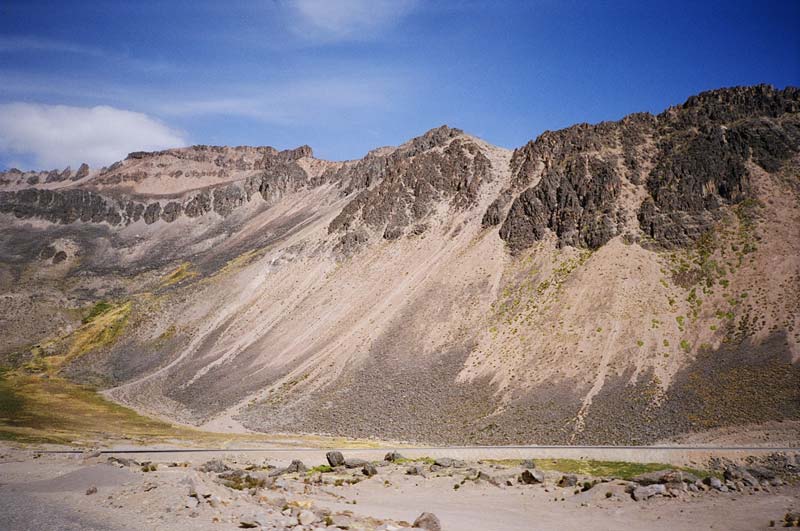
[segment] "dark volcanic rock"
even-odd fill
[[[331,451],[326,453],[326,458],[328,462],[331,467],[343,466],[345,464],[345,460],[341,452],[337,451]]]
[[[464,208],[474,204],[481,185],[491,179],[491,163],[476,143],[460,136],[463,132],[446,127],[440,127],[429,132],[390,154],[369,156],[359,164],[363,169],[363,174],[356,173],[350,177],[346,194],[365,187],[329,225],[329,233],[357,231],[362,224],[370,229],[378,232],[386,239],[396,239],[404,235],[409,227],[414,226],[433,212],[434,204],[439,201],[449,200],[455,208]],[[346,173],[360,171],[356,168],[342,170]]]
[[[533,484],[542,483],[544,480],[544,475],[541,471],[534,469],[533,470],[525,469],[519,477],[519,481],[524,484]]]
[[[616,232],[614,201],[621,188],[621,181],[614,168],[609,162],[598,158],[570,160],[563,169],[550,172],[543,176],[537,185],[526,190],[514,202],[499,233],[512,249],[525,248],[544,237],[548,228],[557,235],[561,244],[583,247],[596,248],[607,242]]]
[[[773,173],[800,149],[800,90],[792,87],[779,91],[767,86],[718,90],[701,94],[655,117],[648,114],[634,114],[620,121],[591,125],[584,124],[555,132],[546,132],[536,140],[515,151],[512,161],[512,185],[484,212],[483,225],[487,227],[502,224],[500,235],[512,250],[525,249],[552,231],[561,245],[596,248],[620,232],[619,197],[626,180],[634,184],[645,183],[649,195],[639,207],[637,215],[641,230],[658,246],[673,247],[691,243],[704,233],[719,216],[721,207],[738,203],[752,196],[748,165],[750,161]],[[505,204],[512,204],[504,218]]]

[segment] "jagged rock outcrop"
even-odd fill
[[[433,130],[387,155],[368,156],[363,163],[345,171],[348,183],[344,193],[361,188],[358,194],[329,225],[329,233],[343,232],[342,242],[346,245],[364,240],[364,228],[376,232],[386,239],[398,239],[413,225],[423,230],[420,225],[432,212],[435,202],[449,200],[455,208],[464,208],[474,204],[481,186],[491,179],[491,162],[476,143],[464,137],[462,131],[444,126]]]
[[[192,218],[213,212],[225,218],[257,194],[268,203],[277,202],[284,194],[306,187],[320,186],[324,180],[310,174],[298,163],[299,159],[313,156],[309,146],[279,152],[272,148],[228,148],[205,146],[196,146],[192,148],[169,150],[153,153],[136,152],[129,155],[128,160],[143,160],[165,156],[192,161],[210,161],[224,169],[231,167],[241,170],[259,169],[246,179],[191,192],[171,200],[155,200],[142,197],[113,194],[117,197],[95,189],[69,188],[54,190],[35,188],[0,193],[0,212],[10,213],[19,218],[40,218],[54,223],[67,224],[77,221],[115,225],[126,225],[143,219],[147,225],[161,220],[168,223],[174,222],[183,215]],[[121,166],[114,165],[91,182],[93,186],[114,184],[149,177],[148,173],[141,169],[126,173]],[[50,172],[58,181],[70,178],[71,171],[68,167],[64,172]],[[88,175],[88,167],[84,163],[75,175],[79,179]],[[235,158],[230,153],[244,150],[245,154]]]
[[[748,162],[756,164],[770,172],[778,171],[782,163],[800,150],[800,90],[789,88],[783,91],[776,91],[760,86],[705,93],[690,99],[682,106],[668,110],[657,117],[662,124],[655,166],[646,179],[649,196],[640,207],[638,217],[643,232],[658,244],[665,246],[685,245],[697,239],[718,218],[720,206],[735,204],[751,197]]]
[[[658,246],[686,245],[697,239],[719,217],[719,208],[750,198],[747,163],[752,161],[771,173],[800,149],[800,90],[793,88],[777,91],[767,85],[712,91],[690,98],[685,104],[672,108],[657,116],[633,114],[618,122],[575,126],[561,131],[545,133],[514,153],[512,160],[512,185],[489,208],[482,219],[485,227],[501,224],[500,234],[513,250],[526,248],[552,231],[562,245],[596,248],[623,231],[623,219],[633,206],[620,204],[619,195],[625,180],[635,186],[645,182],[648,195],[636,211],[641,231]]]

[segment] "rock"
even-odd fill
[[[307,468],[302,461],[298,460],[293,460],[289,466],[283,469],[273,471],[269,473],[269,476],[272,477],[283,474],[292,473],[302,473],[307,471]]]
[[[298,522],[302,525],[309,525],[315,522],[317,518],[316,514],[309,510],[303,510],[297,515]]]
[[[400,453],[399,453],[395,451],[390,451],[392,452],[387,453],[384,458],[385,461],[394,462],[404,458],[403,457]]]
[[[436,465],[445,468],[452,467],[454,464],[454,460],[450,458],[439,458],[434,461],[435,466]]]
[[[352,524],[352,520],[349,516],[341,514],[337,514],[329,516],[330,525],[337,528],[342,529],[349,529]]]
[[[91,495],[96,494],[98,490],[96,486],[90,486],[86,491],[86,495]]]
[[[498,479],[483,471],[480,471],[478,475],[477,479],[485,481],[495,486],[500,486],[500,482]]]
[[[98,450],[93,450],[95,451],[87,451],[85,452],[80,456],[84,459],[88,459],[100,457],[102,454],[102,452]],[[64,259],[66,259],[66,253],[64,253]],[[54,263],[57,263],[55,259],[54,257]],[[58,252],[57,254],[54,256],[58,256]]]
[[[337,451],[331,451],[326,453],[326,457],[328,462],[331,467],[341,466],[345,464],[345,460],[341,452]]]
[[[559,481],[558,484],[559,487],[574,487],[578,482],[577,476],[573,475],[563,475]]]
[[[692,483],[700,479],[690,473],[682,471],[670,469],[665,470],[657,471],[641,474],[632,478],[632,481],[645,486],[654,484],[677,483],[687,482]]]
[[[536,465],[535,466],[535,461],[532,459],[527,459],[522,461],[521,465],[523,468],[530,469],[535,469]]]
[[[220,474],[232,469],[220,460],[210,460],[203,464],[197,469],[203,472],[210,472]]]
[[[345,459],[344,464],[345,467],[350,469],[364,467],[365,465],[369,464],[367,460],[355,458],[351,458],[349,459]]]
[[[255,514],[248,516],[244,516],[239,519],[239,527],[243,528],[247,528],[266,527],[270,524],[270,520],[267,514]]]
[[[709,476],[704,479],[703,482],[710,487],[715,490],[720,491],[725,487],[722,482],[722,481],[715,477]]]
[[[654,496],[659,495],[664,495],[667,493],[667,489],[665,485],[661,484],[653,484],[651,485],[638,487],[633,490],[632,495],[633,499],[637,501],[641,501],[646,500]]]
[[[755,478],[759,480],[765,480],[769,481],[775,479],[777,476],[775,472],[765,467],[758,465],[747,466],[746,471]]]
[[[520,482],[524,484],[539,484],[544,482],[544,474],[540,471],[535,469],[529,470],[525,469],[519,477]]]
[[[418,465],[413,465],[415,466],[408,467],[406,471],[407,476],[408,475],[423,475],[424,477],[424,469],[422,466]]]
[[[120,457],[110,456],[107,461],[110,464],[114,464],[120,467],[139,467],[140,463],[134,460]]]
[[[373,476],[377,474],[377,470],[374,465],[367,463],[362,469],[362,473],[367,476],[369,477]]]
[[[800,527],[800,512],[787,512],[784,516],[782,523],[782,527]]]
[[[414,528],[423,529],[430,531],[442,531],[442,527],[440,521],[433,513],[424,512],[414,521],[413,526]]]
[[[191,509],[198,507],[199,503],[199,501],[197,497],[193,496],[187,496],[185,499],[185,507]]]

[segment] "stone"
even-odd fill
[[[279,475],[291,473],[302,473],[307,471],[307,468],[302,461],[298,460],[293,460],[289,466],[283,469],[277,469],[269,473],[269,477],[274,477]]]
[[[633,490],[632,495],[633,499],[637,501],[644,501],[654,496],[667,494],[667,489],[665,485],[661,484],[653,484],[651,485],[638,487]]]
[[[536,467],[535,462],[533,459],[527,459],[522,461],[521,466],[524,468],[529,469],[533,469]]]
[[[203,472],[210,472],[219,474],[228,471],[232,469],[220,460],[210,460],[203,464],[197,469]]]
[[[199,503],[199,501],[197,497],[193,496],[187,496],[184,503],[185,507],[191,509],[198,507]]]
[[[362,469],[362,473],[367,476],[369,477],[373,476],[377,474],[377,470],[374,465],[367,463]]]
[[[352,520],[349,516],[341,514],[335,514],[328,517],[331,525],[336,528],[343,529],[349,529],[352,524]]]
[[[119,466],[120,468],[125,467],[139,467],[140,463],[134,460],[120,457],[110,456],[107,461],[109,464],[113,464]]]
[[[560,479],[558,483],[558,487],[574,487],[577,483],[578,480],[576,475],[563,475]]]
[[[249,528],[266,527],[270,524],[270,520],[267,514],[255,514],[254,515],[244,516],[240,517],[239,522],[239,527],[244,528]]]
[[[414,528],[423,529],[427,531],[442,531],[442,527],[440,521],[433,513],[424,512],[414,521],[413,526]]]
[[[390,451],[392,452],[389,452],[385,455],[384,460],[390,462],[394,462],[403,459],[403,456],[399,453],[395,451]]]
[[[96,486],[90,486],[86,491],[86,495],[91,495],[96,494],[98,490]]]
[[[326,458],[330,466],[333,467],[341,466],[345,464],[345,460],[341,452],[337,451],[330,451],[326,453]]]
[[[434,461],[435,466],[436,465],[445,468],[452,467],[454,464],[454,460],[450,458],[439,458]]]
[[[643,486],[654,484],[677,483],[687,482],[692,483],[698,480],[699,478],[692,474],[687,472],[671,469],[665,469],[665,470],[650,472],[638,475],[631,480]]]
[[[544,474],[540,471],[536,469],[529,470],[527,469],[520,474],[519,479],[521,483],[526,484],[539,484],[544,482]]]
[[[721,480],[712,476],[704,478],[703,482],[711,488],[715,490],[721,490],[724,486]]]
[[[303,510],[297,515],[298,522],[302,525],[309,525],[315,522],[317,518],[316,514],[309,510]]]
[[[407,468],[406,473],[408,475],[424,475],[424,470],[422,466],[418,465],[414,465]]]
[[[360,468],[370,463],[364,459],[352,458],[349,459],[345,459],[344,464],[345,468]]]
[[[488,482],[489,483],[495,486],[500,486],[500,481],[498,481],[498,479],[483,471],[480,471],[478,475],[477,479]]]

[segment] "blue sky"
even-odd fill
[[[546,130],[565,127],[577,122],[616,119],[635,111],[658,112],[702,90],[732,85],[768,83],[781,87],[800,83],[800,1],[591,1],[276,0],[76,1],[4,0],[0,5],[0,167],[74,167],[85,159],[95,165],[111,163],[129,151],[185,144],[270,145],[283,149],[309,143],[318,157],[341,160],[360,157],[373,147],[398,144],[442,123],[458,127],[498,145],[514,148]]]

